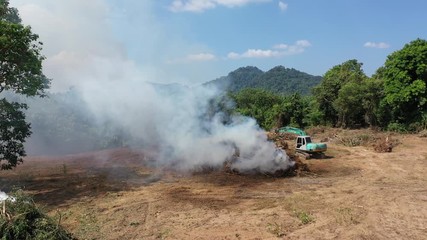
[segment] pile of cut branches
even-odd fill
[[[37,207],[32,198],[26,195],[20,190],[11,193],[9,198],[1,202],[0,225],[0,239],[6,239],[11,240],[15,239],[56,240],[68,240],[75,239],[74,237],[60,226],[60,218],[55,220],[47,215],[38,207]]]

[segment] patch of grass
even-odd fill
[[[290,197],[285,199],[283,203],[283,205],[288,212],[292,215],[298,218],[301,222],[301,224],[308,224],[314,222],[315,220],[314,216],[308,212],[310,212],[309,209],[313,209],[317,206],[312,204],[315,202],[311,196],[309,196],[301,194],[295,194]]]
[[[294,213],[297,218],[301,221],[301,223],[305,225],[311,223],[315,221],[315,220],[314,216],[310,214],[303,210],[294,210]]]
[[[344,207],[336,209],[335,216],[337,223],[343,225],[357,224],[360,222],[359,219],[361,214],[354,210],[354,209],[346,207]]]
[[[1,239],[24,239],[47,240],[66,240],[75,239],[73,236],[61,227],[60,223],[62,215],[57,219],[50,217],[34,203],[33,199],[27,195],[21,190],[16,190],[10,194],[13,198],[13,200],[8,200],[1,202],[2,208],[0,215],[0,235]]]
[[[91,209],[88,209],[85,211],[78,217],[79,227],[76,233],[76,234],[79,238],[86,239],[96,239],[97,235],[98,237],[100,233],[100,227],[96,217],[96,213]]]
[[[268,223],[267,225],[267,228],[268,232],[269,232],[273,234],[277,237],[283,237],[285,234],[281,225],[276,223],[276,222],[272,223]]]
[[[256,211],[259,210],[273,208],[277,206],[277,202],[273,199],[259,199],[255,204],[254,202],[253,207],[252,209]]]
[[[313,200],[311,196],[305,195],[300,193],[296,193],[284,199],[282,206],[284,206],[287,211],[291,213],[296,209],[311,209],[313,205]]]

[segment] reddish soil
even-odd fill
[[[46,208],[52,216],[61,215],[61,223],[80,239],[312,239],[425,239],[427,233],[427,139],[412,135],[394,136],[401,142],[389,153],[376,153],[372,146],[349,147],[328,142],[327,159],[303,160],[311,170],[294,177],[276,178],[260,175],[248,176],[222,172],[183,174],[147,167],[144,154],[125,149],[119,149],[57,157],[27,157],[23,165],[12,171],[0,171],[0,189],[8,191],[14,186],[20,187],[35,196],[35,201]]]

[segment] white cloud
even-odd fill
[[[305,51],[306,48],[311,46],[311,43],[307,40],[298,40],[292,45],[285,44],[283,43],[274,45],[272,49],[249,49],[241,54],[234,52],[230,52],[227,56],[228,59],[255,58],[274,58],[286,56],[291,55],[299,54]]]
[[[214,54],[210,53],[202,52],[204,53],[190,54],[188,55],[183,58],[178,58],[166,61],[166,63],[171,64],[182,64],[189,63],[206,62],[213,61],[217,60],[217,58]]]
[[[268,2],[272,0],[174,0],[169,6],[169,10],[173,12],[203,12],[206,10],[215,8],[218,6],[224,6],[230,8],[243,6],[251,3],[264,2]]]
[[[241,55],[241,57],[246,58],[265,58],[278,57],[281,55],[281,51],[269,50],[254,49],[250,49]]]
[[[279,1],[278,5],[280,10],[282,11],[286,11],[288,7],[288,4],[282,1]]]
[[[228,52],[227,58],[230,59],[238,59],[240,56],[241,55],[235,52],[230,52],[229,54]]]
[[[214,55],[210,53],[200,53],[196,54],[191,54],[187,56],[187,59],[190,61],[211,61],[216,59],[215,55]]]
[[[278,44],[272,47],[275,49],[287,49],[289,46],[286,44]]]
[[[390,47],[391,46],[387,43],[383,42],[366,42],[364,45],[364,47],[371,48],[376,48],[385,49]]]
[[[303,48],[308,47],[312,46],[311,45],[311,43],[307,40],[299,40],[296,42],[296,46],[303,47]]]

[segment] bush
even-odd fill
[[[42,240],[67,240],[74,239],[70,233],[69,233],[60,226],[60,220],[56,221],[44,213],[41,209],[36,206],[34,202],[29,196],[25,195],[22,191],[18,190],[10,194],[13,200],[8,199],[1,203],[2,207],[2,210],[0,214],[0,239],[5,240],[12,240],[16,239],[23,240],[29,239]]]
[[[403,133],[407,133],[408,131],[407,127],[406,126],[406,125],[400,123],[394,122],[392,123],[391,123],[387,126],[387,130],[393,132]]]

